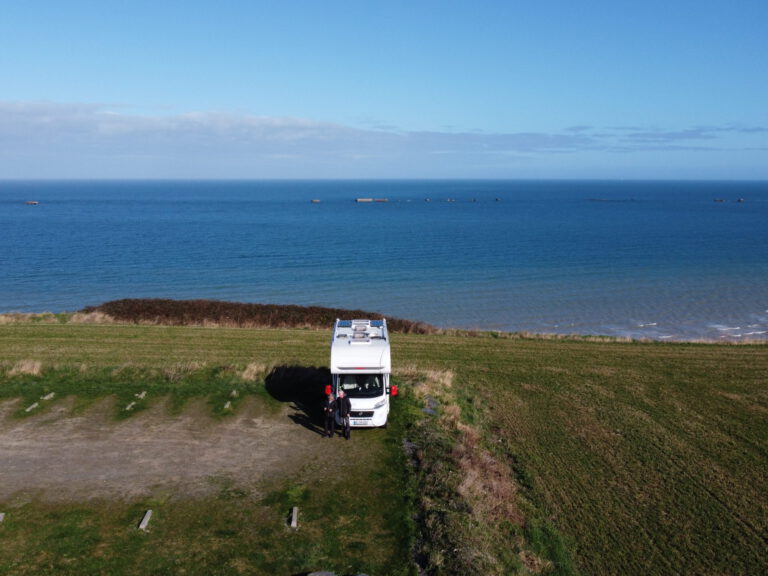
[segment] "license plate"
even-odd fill
[[[369,422],[366,420],[352,420],[351,423],[351,425],[356,426],[367,426]]]

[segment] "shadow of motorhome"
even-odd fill
[[[281,402],[291,403],[296,412],[291,417],[293,421],[319,434],[323,432],[323,418],[322,405],[324,398],[325,387],[332,381],[329,368],[323,368],[299,366],[276,366],[266,378],[265,383],[267,391],[272,397]]]

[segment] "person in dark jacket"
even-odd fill
[[[337,404],[339,416],[345,438],[349,441],[350,435],[350,422],[351,402],[342,389],[339,393]]]
[[[334,436],[335,432],[335,417],[337,408],[337,404],[333,394],[329,394],[323,404],[324,420],[324,425],[325,435],[330,438]]]

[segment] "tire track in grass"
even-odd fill
[[[680,458],[671,453],[666,453],[667,458],[679,474],[686,477],[692,484],[705,493],[733,517],[737,520],[739,524],[755,537],[755,539],[762,543],[764,550],[768,548],[768,536],[762,533],[760,529],[738,511],[730,506],[727,499],[723,498],[695,475],[689,471],[689,466]],[[656,445],[659,450],[662,448]]]
[[[669,419],[669,425],[665,426],[653,416],[638,408],[626,410],[627,422],[636,438],[642,437],[647,447],[652,449],[647,461],[654,463],[658,478],[664,481],[676,496],[670,499],[676,503],[687,501],[700,506],[681,509],[679,504],[672,506],[672,510],[680,509],[676,516],[681,520],[687,517],[699,528],[693,534],[696,539],[706,539],[707,530],[713,530],[714,522],[710,519],[732,517],[735,521],[735,525],[744,528],[764,544],[758,548],[764,548],[766,540],[757,528],[722,496],[696,475],[692,470],[701,470],[701,463],[708,461],[707,456],[700,454],[699,446],[692,446],[680,438],[681,433],[695,440],[696,435],[690,435],[684,427],[676,426],[674,419]],[[700,559],[699,564],[714,561],[717,556],[710,546],[698,547],[696,557]],[[698,511],[702,505],[715,507],[723,511],[702,517],[702,513]],[[683,563],[690,560],[691,555],[681,557]],[[701,494],[707,497],[696,497],[692,489]],[[669,493],[656,491],[660,497]],[[662,463],[668,470],[661,469]],[[715,558],[708,557],[714,554]]]
[[[651,531],[642,521],[642,517],[637,514],[637,501],[630,496],[639,493],[639,488],[633,483],[635,475],[628,473],[625,464],[627,457],[623,457],[607,434],[596,436],[595,423],[576,422],[572,417],[580,413],[578,409],[567,410],[568,416],[557,420],[561,423],[563,432],[560,437],[569,440],[558,451],[540,452],[547,463],[546,469],[553,471],[544,482],[545,501],[552,503],[558,503],[562,514],[557,520],[560,527],[575,535],[580,535],[583,544],[586,533],[592,554],[603,550],[621,558],[625,569],[632,565],[646,573],[655,562],[638,562],[643,556],[636,554],[638,548],[646,551],[653,558],[659,559],[665,568],[665,575],[677,572],[666,550],[661,547]],[[618,478],[614,485],[626,488],[621,491],[611,491],[614,495],[606,508],[604,499],[598,501],[589,496],[602,486],[610,485],[612,476]],[[614,524],[621,524],[624,528],[623,532],[639,535],[646,544],[627,548],[624,538],[610,528]],[[614,518],[612,522],[599,522],[600,529],[595,531],[594,520],[588,525],[563,525],[564,520],[577,518],[584,519],[589,517]],[[590,469],[593,474],[554,474],[555,471],[576,471]],[[581,564],[588,570],[598,569],[590,562],[584,563],[588,557],[581,557]],[[591,434],[579,435],[573,431],[589,425]],[[629,494],[630,498],[623,496],[622,492]],[[553,491],[549,486],[560,487]],[[590,465],[585,460],[593,461]],[[591,532],[587,531],[590,524]]]

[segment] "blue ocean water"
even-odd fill
[[[199,298],[363,309],[448,327],[555,333],[597,334],[657,339],[768,339],[768,182],[424,181],[90,182],[24,182],[0,181],[0,312],[70,311],[114,299],[132,297]],[[388,202],[356,203],[358,197],[387,198]]]

